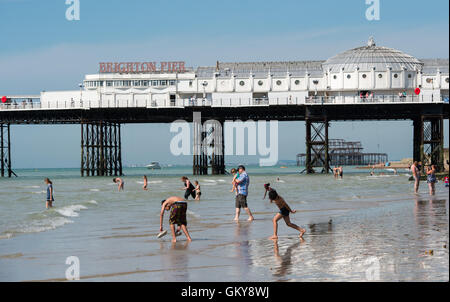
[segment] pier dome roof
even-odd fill
[[[368,42],[367,46],[360,47],[345,51],[329,59],[323,63],[323,71],[340,72],[342,68],[346,72],[353,72],[358,68],[362,71],[370,71],[373,67],[377,70],[385,70],[389,67],[396,71],[404,69],[413,71],[422,69],[423,63],[414,57],[403,52],[395,49],[385,47],[377,46],[376,45],[372,37],[371,37]]]

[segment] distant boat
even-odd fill
[[[152,163],[146,166],[146,168],[154,170],[155,169],[161,169],[161,167],[159,163],[157,162],[152,162]]]

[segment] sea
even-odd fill
[[[167,281],[171,282],[220,281],[300,281],[449,281],[449,189],[441,182],[436,184],[436,196],[429,196],[427,183],[422,181],[419,194],[414,194],[409,172],[400,170],[396,176],[390,171],[379,171],[372,177],[367,171],[344,166],[344,179],[336,179],[331,175],[318,174],[312,175],[301,174],[301,167],[269,167],[247,166],[250,179],[248,205],[256,220],[249,222],[246,212],[241,213],[240,222],[233,221],[235,210],[235,193],[231,192],[231,175],[210,176],[193,176],[191,167],[174,166],[156,170],[141,168],[124,168],[124,191],[119,192],[111,177],[80,177],[80,169],[24,169],[15,171],[20,177],[0,180],[0,281],[68,281],[68,270],[76,263],[81,281]],[[182,235],[172,244],[170,234],[158,239],[161,201],[171,196],[183,196],[181,175],[200,182],[202,194],[200,201],[189,200],[187,216],[192,243]],[[297,230],[287,227],[283,219],[279,221],[279,239],[275,241],[267,239],[273,234],[273,218],[279,209],[264,198],[264,183],[270,183],[297,213],[289,215],[292,222],[306,229],[304,237],[300,240]],[[55,203],[53,209],[45,210],[46,193],[45,176],[53,181]],[[143,175],[149,178],[149,190],[143,190]],[[164,218],[164,228],[169,229],[167,211]]]

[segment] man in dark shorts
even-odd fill
[[[196,191],[194,186],[186,176],[183,176],[181,179],[185,186],[183,189],[185,192],[184,197],[187,201],[190,195],[194,200],[196,197]]]
[[[172,234],[172,242],[176,242],[176,237],[175,225],[179,226],[185,235],[188,241],[192,241],[192,240],[187,229],[187,220],[186,216],[187,208],[187,204],[186,200],[180,197],[173,196],[161,202],[162,206],[160,214],[160,232],[164,231],[163,230],[163,225],[164,211],[170,211],[170,216],[169,221]]]
[[[243,208],[247,213],[249,217],[247,221],[251,221],[255,220],[247,204],[248,189],[250,182],[249,176],[247,174],[245,170],[245,167],[241,165],[241,166],[238,167],[239,174],[239,178],[235,178],[235,182],[237,185],[237,194],[235,204],[236,210],[235,221],[239,220],[240,213],[240,209]]]

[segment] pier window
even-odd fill
[[[408,78],[412,78],[412,74],[408,74]]]
[[[384,76],[382,74],[378,74],[378,78],[382,79],[381,78]]]
[[[141,86],[147,87],[148,85],[149,87],[149,81],[145,80],[141,81]]]
[[[295,83],[295,85],[299,85],[300,84],[300,80],[296,80]]]
[[[394,78],[398,79],[396,78],[398,78],[398,74],[394,74]]]
[[[367,77],[366,73],[365,75],[364,73],[362,76],[363,79],[366,79]]]
[[[279,80],[275,83],[279,86],[283,83],[281,82],[283,81]]]
[[[170,80],[169,83],[170,86],[175,86],[176,84],[176,80]]]
[[[159,86],[159,85],[158,81],[154,80],[152,82],[152,86]]]
[[[106,81],[106,86],[109,87],[113,86],[113,81]]]
[[[433,79],[431,78],[427,78],[426,81],[428,83],[432,83],[433,81]]]
[[[244,81],[240,81],[240,84],[239,82],[240,86],[244,86],[245,84],[245,82]]]
[[[126,87],[130,87],[131,85],[131,80],[124,80],[123,82],[123,86]]]
[[[134,81],[133,82],[133,86],[141,86],[140,83],[140,81],[136,80]]]
[[[449,79],[448,76],[445,80],[446,83],[449,83]]]
[[[258,80],[258,85],[261,86],[264,84],[262,80],[260,80],[259,82]]]
[[[336,80],[337,78],[336,74],[335,76],[334,74],[333,79]]]
[[[347,75],[347,79],[351,79],[351,75],[349,75],[351,74]]]
[[[161,86],[167,86],[167,80],[161,80],[159,84]]]

